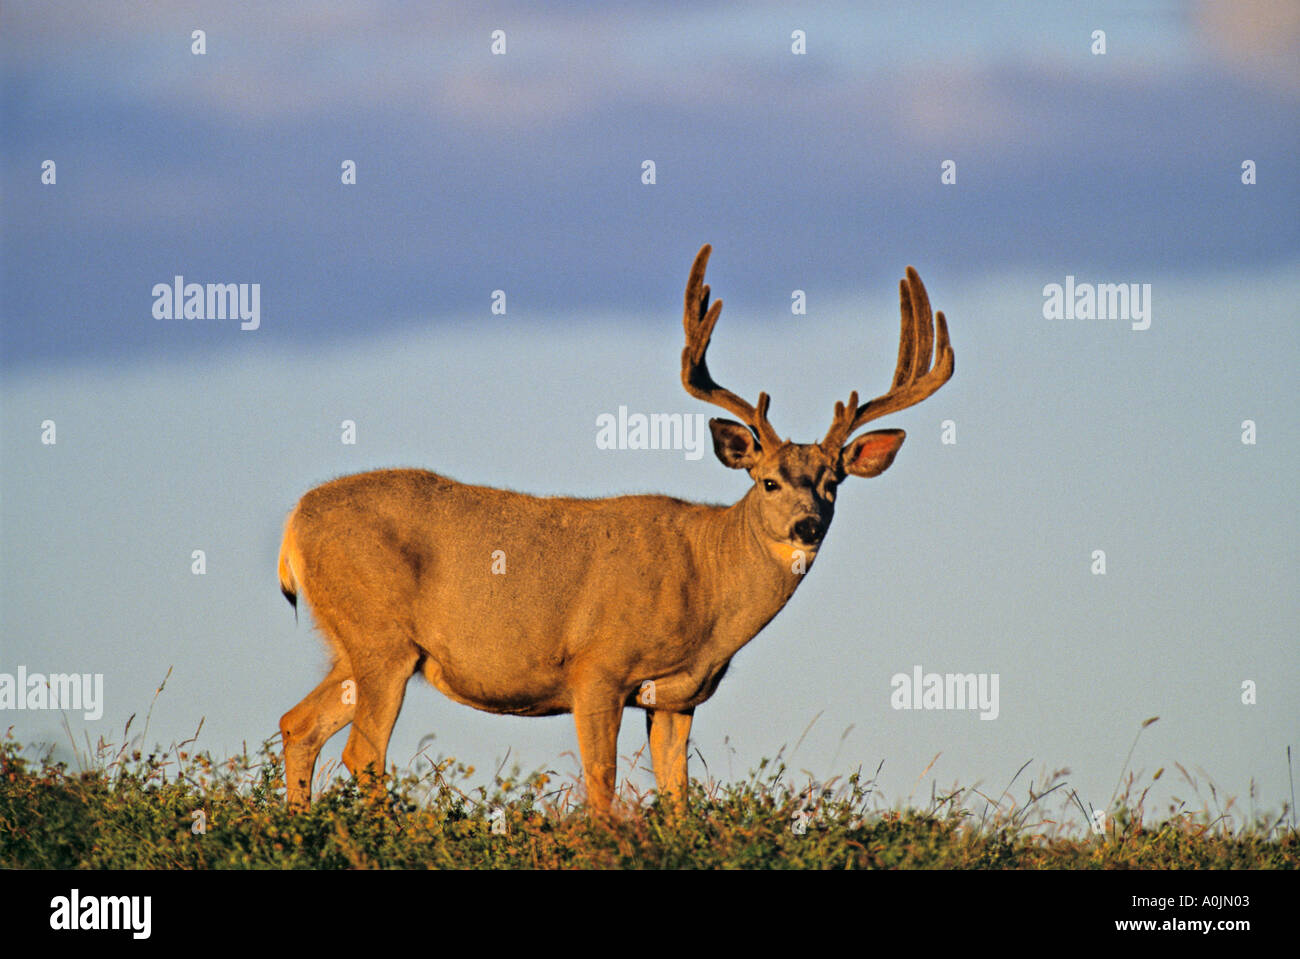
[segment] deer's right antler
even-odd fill
[[[709,304],[710,288],[703,281],[712,245],[704,244],[699,251],[692,266],[685,293],[684,320],[686,343],[682,356],[682,383],[691,395],[734,413],[753,430],[764,447],[770,449],[780,446],[782,441],[767,419],[770,397],[764,392],[760,392],[757,406],[753,406],[731,391],[718,385],[710,376],[705,355],[722,307],[721,299]]]

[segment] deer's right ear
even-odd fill
[[[757,464],[762,451],[760,445],[749,428],[738,422],[726,419],[712,418],[709,423],[712,434],[716,456],[723,465],[733,469],[748,469]]]

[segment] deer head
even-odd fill
[[[690,394],[738,415],[741,421],[717,418],[709,421],[716,455],[725,467],[746,470],[755,482],[747,497],[756,530],[781,556],[781,548],[816,554],[833,517],[837,486],[849,475],[872,477],[889,468],[905,437],[903,429],[876,430],[849,438],[867,422],[914,405],[938,390],[954,373],[954,356],[943,311],[932,317],[929,300],[918,273],[910,266],[900,285],[901,335],[896,369],[890,391],[860,406],[856,390],[846,403],[837,402],[830,428],[821,443],[797,443],[781,439],[767,418],[771,398],[762,391],[755,406],[714,382],[707,367],[706,352],[722,307],[721,299],[709,304],[710,288],[703,280],[712,246],[705,244],[695,258],[685,292],[684,317],[686,343],[682,356],[682,383]]]

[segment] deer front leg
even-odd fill
[[[617,761],[617,742],[625,697],[617,690],[589,687],[576,689],[573,712],[587,790],[589,806],[599,815],[608,815],[615,790]]]
[[[647,732],[657,786],[660,793],[679,800],[685,798],[689,782],[687,763],[687,753],[689,734],[693,716],[693,708],[678,712],[658,710],[646,711]]]

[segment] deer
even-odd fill
[[[385,469],[336,478],[303,494],[287,518],[278,563],[281,591],[294,607],[304,598],[333,655],[327,677],[280,719],[287,803],[292,810],[308,807],[316,760],[325,741],[351,723],[341,760],[353,776],[383,780],[387,747],[410,679],[418,673],[453,701],[500,715],[573,715],[589,811],[607,817],[615,794],[617,740],[625,708],[643,708],[657,794],[680,801],[688,794],[687,749],[695,708],[713,696],[733,657],[783,609],[811,567],[833,519],[837,488],[848,476],[875,477],[890,467],[906,435],[900,428],[854,434],[867,422],[915,405],[937,391],[953,374],[954,356],[942,310],[933,317],[926,289],[911,265],[899,285],[901,329],[895,376],[888,392],[859,406],[857,392],[835,406],[830,429],[819,443],[783,441],[768,419],[769,396],[761,391],[754,405],[713,381],[705,357],[722,305],[703,281],[712,246],[704,244],[693,261],[685,291],[681,380],[688,394],[738,416],[709,420],[714,452],[724,467],[746,471],[753,482],[739,502],[716,506],[652,494],[590,499],[539,496],[463,483],[419,469]]]

